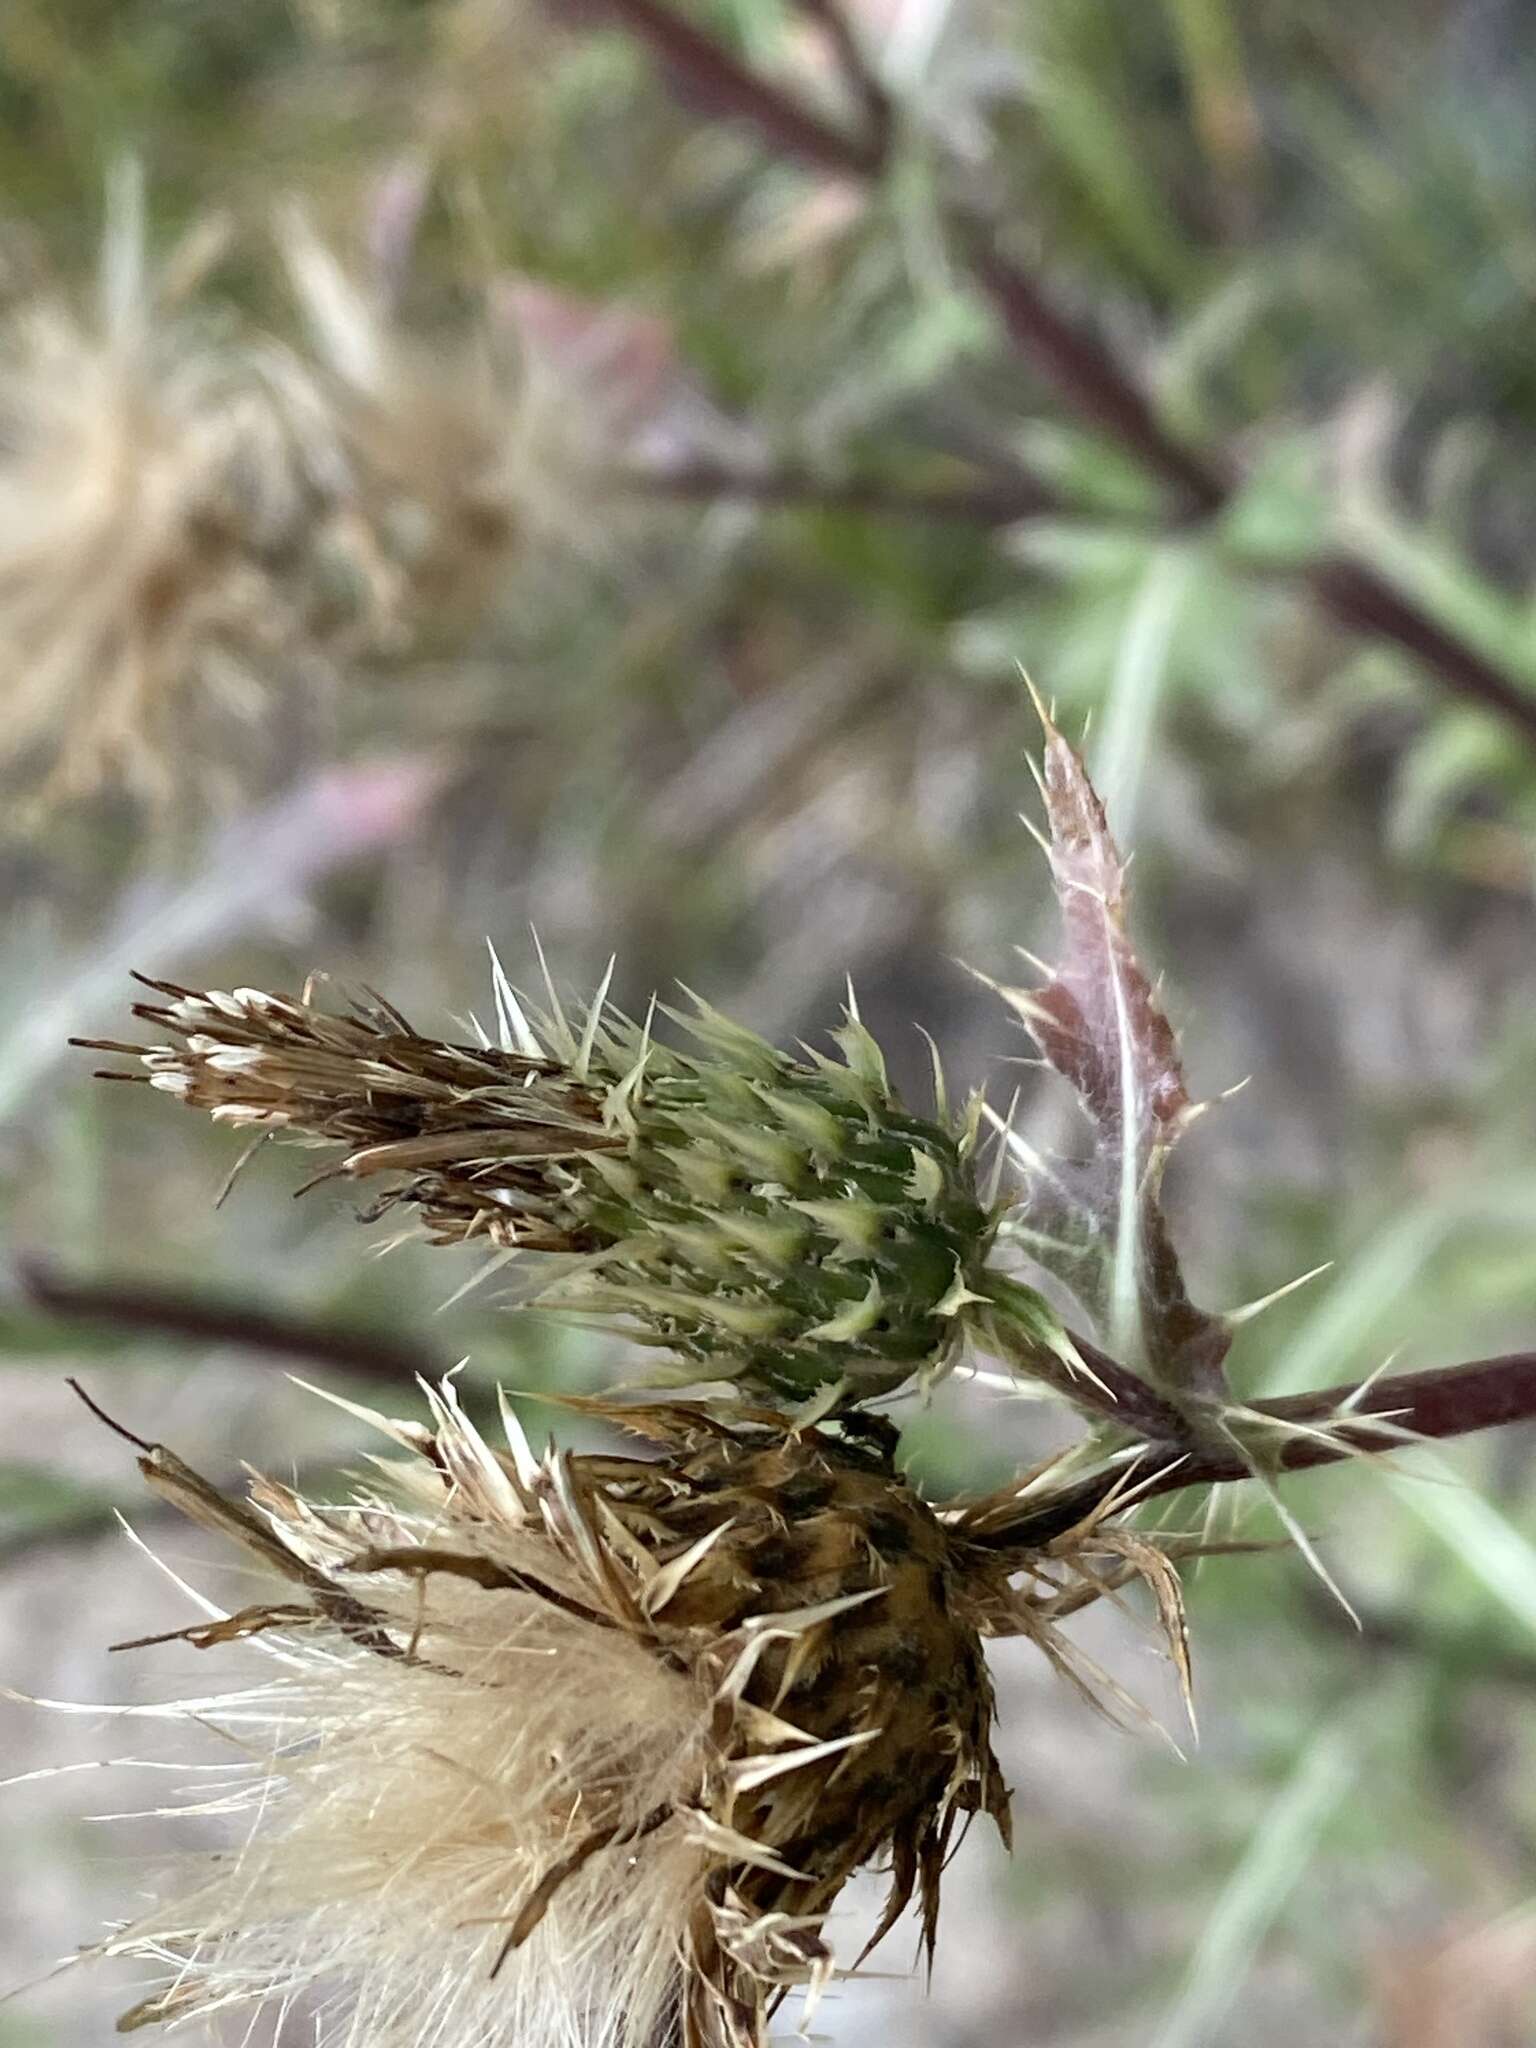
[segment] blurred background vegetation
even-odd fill
[[[1232,1306],[1328,1260],[1330,1270],[1244,1333],[1243,1385],[1271,1393],[1529,1345],[1536,1322],[1536,205],[1536,39],[1521,1],[930,0],[467,0],[10,0],[0,15],[0,836],[0,1167],[12,1260],[213,1309],[201,1331],[56,1320],[18,1278],[0,1304],[0,1681],[52,1698],[151,1698],[166,1675],[102,1647],[184,1616],[109,1517],[117,1504],[213,1591],[222,1568],[143,1511],[125,1455],[64,1392],[72,1369],[132,1425],[220,1475],[247,1459],[324,1476],[357,1453],[358,1433],[283,1377],[313,1326],[344,1333],[310,1375],[357,1394],[362,1353],[468,1364],[467,1387],[584,1388],[623,1373],[613,1346],[457,1290],[472,1266],[410,1246],[379,1262],[340,1198],[265,1157],[213,1208],[239,1144],[137,1091],[93,1086],[67,1034],[121,1029],[132,967],[204,985],[296,986],[312,969],[381,987],[425,1030],[485,1005],[484,936],[520,967],[530,918],[565,976],[591,983],[615,949],[623,1000],[677,977],[785,1043],[833,1023],[845,976],[916,1096],[930,1029],[957,1070],[1056,1130],[1000,1010],[955,962],[1005,973],[1015,944],[1050,949],[1042,865],[1015,817],[1030,798],[1020,663],[1080,731],[1136,873],[1141,946],[1165,971],[1197,1089],[1254,1079],[1181,1152],[1174,1201],[1202,1300]],[[1018,1856],[969,1846],[929,2000],[901,1980],[843,1990],[817,2024],[836,2041],[1138,2048],[1307,2040],[1402,2048],[1513,2048],[1536,2037],[1536,1507],[1529,1426],[1402,1469],[1333,1471],[1289,1490],[1362,1618],[1358,1634],[1292,1554],[1207,1562],[1190,1585],[1204,1741],[1189,1761],[1096,1722],[1020,1652],[1000,1661]],[[71,1775],[5,1793],[0,1965],[14,1983],[91,1937],[190,1828],[153,1815],[103,1833],[83,1812],[163,1804]],[[907,1420],[910,1458],[933,1489],[986,1483],[1054,1439],[1038,1411],[961,1384]],[[0,2008],[0,2044],[96,2048],[129,1993],[104,1966]],[[3,1706],[4,1762],[20,1774],[132,1749],[106,1722]],[[1085,1626],[1094,1654],[1175,1720],[1134,1616]],[[229,1303],[281,1321],[236,1343]]]

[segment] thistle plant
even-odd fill
[[[46,274],[23,281],[0,311],[0,697],[8,714],[0,754],[51,802],[116,787],[161,804],[197,785],[186,758],[238,758],[227,729],[269,729],[277,752],[279,701],[302,736],[332,722],[342,694],[358,681],[472,635],[514,568],[558,527],[567,548],[609,438],[622,439],[626,421],[582,361],[559,360],[529,309],[539,293],[488,292],[469,323],[430,344],[407,325],[382,275],[354,275],[293,208],[277,224],[293,337],[282,341],[218,302],[209,280],[230,239],[224,222],[202,219],[157,263],[151,259],[142,176],[126,165],[112,177],[95,288],[81,296]]]
[[[1490,1367],[1264,1404],[1235,1401],[1222,1371],[1236,1323],[1191,1302],[1158,1196],[1166,1156],[1194,1115],[1169,1020],[1127,937],[1123,867],[1081,762],[1047,718],[1042,787],[1063,936],[1060,964],[1005,999],[1086,1111],[1092,1142],[1082,1159],[1043,1159],[977,1099],[952,1108],[937,1062],[932,1110],[904,1106],[852,999],[828,1051],[779,1052],[700,1002],[632,1022],[598,995],[573,1014],[548,978],[536,1005],[495,972],[496,1031],[430,1040],[373,994],[340,1012],[313,999],[151,982],[150,1044],[105,1041],[134,1078],[238,1129],[318,1148],[335,1177],[376,1193],[367,1214],[405,1211],[431,1241],[531,1263],[531,1298],[613,1324],[662,1357],[643,1398],[572,1401],[644,1448],[536,1455],[505,1404],[506,1448],[492,1448],[450,1385],[428,1391],[430,1423],[367,1417],[398,1450],[340,1511],[259,1477],[245,1502],[228,1501],[164,1447],[133,1438],[150,1487],[276,1573],[278,1592],[181,1632],[201,1650],[248,1638],[273,1661],[270,1681],[178,1710],[226,1730],[248,1759],[235,1801],[252,1815],[243,1853],[101,1945],[158,1971],[124,2028],[267,2004],[313,2016],[319,2039],[351,2048],[762,2046],[774,2010],[797,1989],[811,2006],[835,1970],[825,1918],[854,1871],[882,1862],[891,1881],[872,1947],[914,1899],[931,1954],[943,1868],[958,1825],[979,1812],[1009,1833],[984,1642],[1022,1634],[1099,1705],[1125,1706],[1073,1649],[1069,1617],[1135,1580],[1149,1590],[1169,1657],[1189,1682],[1177,1565],[1200,1541],[1132,1526],[1137,1502],[1197,1480],[1257,1477],[1496,1419]],[[970,1347],[1060,1395],[1087,1423],[1075,1449],[991,1493],[932,1504],[901,1473],[891,1398],[924,1390]]]
[[[953,1360],[966,1308],[986,1300],[985,1262],[1002,1212],[975,1185],[979,1104],[955,1118],[911,1116],[892,1092],[879,1050],[852,1008],[835,1036],[842,1055],[791,1059],[700,1003],[679,1019],[700,1051],[673,1051],[598,999],[573,1023],[551,986],[547,1011],[532,1014],[497,971],[502,1043],[456,1044],[423,1039],[389,1006],[366,998],[344,1017],[287,997],[250,990],[204,993],[156,983],[164,1002],[138,1004],[136,1014],[169,1037],[140,1055],[148,1082],[225,1122],[340,1151],[336,1172],[385,1188],[373,1211],[409,1207],[430,1239],[556,1256],[539,1300],[624,1319],[633,1337],[676,1354],[687,1379],[728,1379],[770,1397],[815,1399],[826,1408],[892,1390],[914,1375],[930,1378]]]
[[[115,782],[160,800],[175,788],[171,751],[223,720],[249,721],[290,681],[298,697],[315,698],[332,672],[331,653],[366,622],[366,581],[347,572],[333,443],[280,353],[244,345],[198,297],[223,240],[216,222],[202,223],[158,266],[149,261],[140,180],[128,170],[113,179],[96,285],[83,304],[47,278],[16,294],[0,323],[0,687],[6,712],[3,754],[55,797]]]

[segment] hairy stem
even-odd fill
[[[1247,1403],[1248,1414],[1291,1425],[1335,1425],[1331,1435],[1291,1436],[1275,1443],[1275,1462],[1282,1471],[1294,1471],[1333,1463],[1361,1452],[1383,1452],[1402,1448],[1406,1435],[1425,1440],[1446,1439],[1512,1423],[1536,1420],[1536,1350],[1372,1381],[1362,1396],[1358,1387],[1343,1385],[1317,1392]],[[1252,1476],[1252,1469],[1237,1452],[1218,1454],[1168,1438],[1151,1439],[1132,1482],[1138,1502],[1195,1486],[1239,1482]],[[1041,1501],[1037,1513],[1021,1502],[1018,1520],[981,1538],[987,1546],[1007,1549],[1039,1545],[1071,1528],[1127,1483],[1124,1467],[1112,1474],[1095,1476]],[[1337,1426],[1342,1410],[1350,1417],[1342,1433]]]

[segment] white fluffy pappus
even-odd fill
[[[142,1445],[141,1468],[154,1488],[202,1525],[234,1538],[293,1582],[297,1597],[240,1609],[179,1633],[201,1649],[250,1637],[276,1662],[265,1685],[184,1703],[186,1719],[222,1732],[251,1762],[240,1791],[212,1805],[251,1818],[243,1847],[207,1862],[181,1896],[110,1937],[94,1952],[152,1962],[158,1987],[122,2017],[121,2029],[191,2021],[233,2008],[302,2016],[328,2048],[651,2048],[663,2043],[759,2043],[769,2010],[796,1984],[817,1995],[831,1968],[819,1935],[825,1886],[803,1917],[747,1897],[754,1873],[776,1887],[813,1882],[744,1830],[782,1782],[872,1738],[819,1739],[745,1697],[775,1647],[805,1651],[865,1596],[749,1619],[724,1634],[667,1619],[732,1523],[681,1545],[651,1502],[631,1508],[628,1474],[663,1472],[659,1461],[532,1456],[509,1412],[510,1455],[490,1449],[446,1388],[431,1393],[435,1429],[368,1416],[416,1457],[378,1462],[388,1479],[345,1509],[315,1508],[283,1484],[256,1478],[248,1505],[227,1501],[161,1446]]]
[[[82,304],[48,279],[15,297],[0,325],[0,699],[6,713],[5,752],[46,773],[52,791],[81,792],[111,779],[158,799],[169,790],[191,712],[250,726],[286,675],[313,690],[322,662],[316,650],[317,619],[343,610],[334,447],[298,364],[276,347],[238,338],[196,295],[224,240],[217,221],[204,222],[156,267],[149,260],[141,178],[126,166],[113,179],[96,289]],[[353,574],[352,613],[368,608],[362,577]]]
[[[1093,1512],[1041,1546],[1014,1532],[1029,1482],[933,1510],[896,1470],[897,1432],[886,1419],[857,1412],[826,1424],[736,1402],[565,1400],[649,1446],[648,1453],[531,1451],[504,1403],[508,1449],[493,1449],[463,1412],[451,1382],[427,1391],[432,1424],[387,1420],[342,1401],[408,1455],[382,1459],[345,1506],[315,1506],[286,1484],[255,1476],[246,1501],[229,1500],[167,1449],[124,1431],[154,1492],[278,1576],[274,1595],[228,1613],[193,1595],[208,1620],[122,1649],[181,1639],[204,1651],[248,1638],[275,1666],[261,1685],[112,1712],[213,1728],[239,1752],[235,1783],[189,1810],[249,1817],[243,1845],[195,1865],[167,1899],[89,1951],[152,1964],[155,1986],[120,2019],[121,2030],[236,2014],[249,2042],[291,2018],[319,2048],[765,2048],[771,2016],[798,1989],[808,2018],[834,1970],[825,1919],[856,1870],[883,1865],[889,1891],[866,1955],[913,1901],[931,1960],[944,1871],[959,1831],[984,1814],[1009,1841],[1009,1798],[990,1742],[995,1710],[984,1639],[1022,1634],[1106,1712],[1130,1703],[1061,1634],[1062,1620],[1138,1578],[1154,1593],[1162,1638],[1187,1689],[1187,1652],[1174,1561],[1185,1541],[1154,1542]]]

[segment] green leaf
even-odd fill
[[[1220,2029],[1237,2003],[1262,1944],[1304,1876],[1354,1774],[1356,1745],[1352,1729],[1321,1729],[1303,1751],[1289,1780],[1255,1829],[1245,1851],[1222,1890],[1191,1957],[1181,1987],[1151,2041],[1151,2048],[1213,2048],[1232,2037]]]

